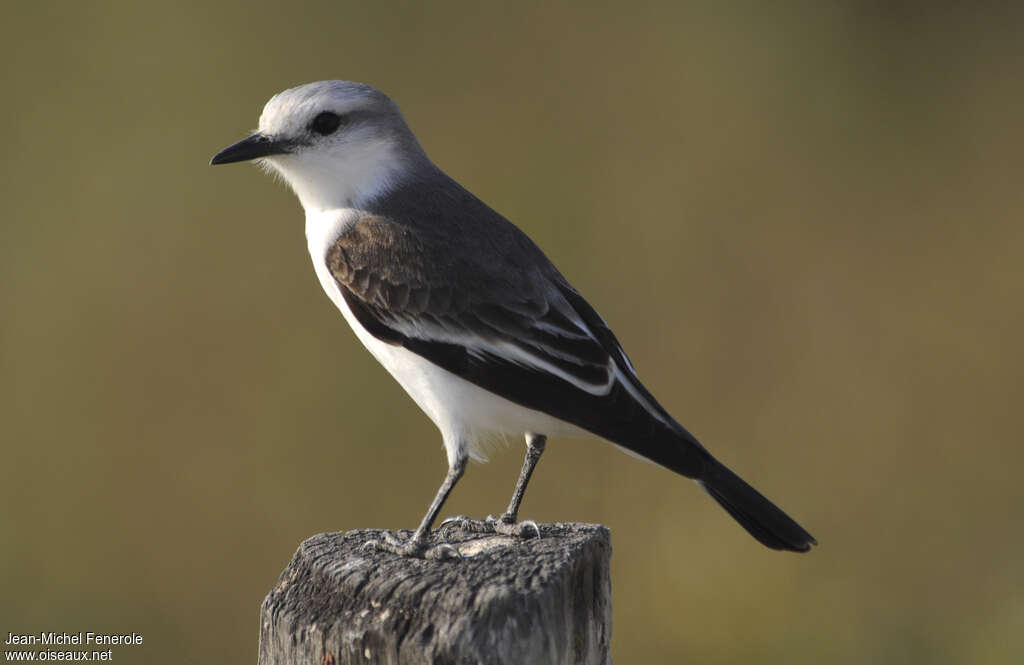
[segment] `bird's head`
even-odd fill
[[[254,160],[280,175],[294,191],[307,211],[356,206],[388,190],[396,184],[415,166],[429,162],[396,105],[388,96],[367,85],[346,81],[321,81],[286,90],[272,97],[263,108],[257,131],[247,138],[224,149],[212,158],[211,165]]]

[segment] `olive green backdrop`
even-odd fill
[[[134,631],[144,634],[144,646],[114,648],[120,663],[250,663],[256,656],[259,604],[302,538],[331,529],[415,527],[446,468],[435,428],[362,348],[319,288],[306,253],[301,209],[291,193],[250,166],[208,168],[209,156],[254,127],[265,99],[283,88],[328,77],[367,81],[395,97],[433,160],[529,233],[612,324],[651,391],[719,456],[807,526],[822,546],[802,557],[763,550],[691,483],[597,441],[553,439],[523,506],[525,518],[601,522],[613,530],[614,656],[618,663],[1010,663],[1024,657],[1024,495],[1020,488],[1024,307],[1024,14],[997,9],[941,10],[927,4],[855,3],[569,6],[326,2],[6,2],[0,12],[2,189],[0,231],[0,631]],[[485,465],[472,465],[444,512],[483,515],[503,509],[522,458],[517,440]]]

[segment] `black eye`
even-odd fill
[[[322,135],[329,135],[336,131],[341,125],[343,121],[342,117],[332,112],[322,112],[315,117],[310,125],[310,129],[315,132]]]

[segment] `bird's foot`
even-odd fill
[[[370,540],[363,545],[363,549],[377,551],[389,552],[404,557],[441,560],[450,560],[462,558],[457,549],[451,545],[444,543],[433,547],[429,546],[425,534],[414,534],[407,540],[403,541],[391,532],[383,532],[381,540]]]
[[[540,537],[539,527],[535,521],[529,519],[518,523],[513,516],[505,514],[497,518],[492,515],[483,520],[470,518],[464,515],[460,515],[447,518],[441,524],[441,529],[457,528],[466,532],[488,534],[493,533],[515,537],[526,538]]]

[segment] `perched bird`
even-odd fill
[[[305,209],[308,248],[321,285],[366,347],[440,429],[450,469],[423,519],[410,539],[389,536],[378,548],[410,556],[454,556],[451,546],[428,547],[428,532],[471,457],[481,457],[480,436],[491,431],[526,436],[526,457],[509,506],[499,518],[455,520],[462,527],[525,536],[540,535],[535,523],[516,521],[525,488],[550,435],[593,435],[696,481],[758,541],[775,550],[807,551],[816,541],[805,529],[717,460],[661,406],[639,380],[633,366],[607,324],[526,235],[432,163],[390,97],[369,86],[349,81],[320,81],[280,92],[264,106],[257,132],[214,155],[211,164],[256,160],[284,178]]]

